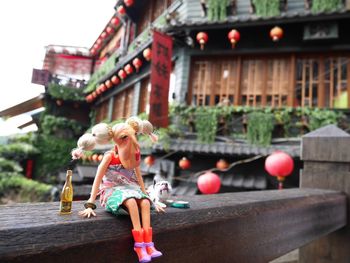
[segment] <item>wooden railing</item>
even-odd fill
[[[330,262],[343,263],[348,262],[350,252],[348,248],[350,231],[347,225],[349,184],[349,170],[350,156],[347,152],[350,141],[350,136],[332,125],[309,134],[303,138],[302,155],[305,160],[301,186],[324,188],[324,190],[307,188],[219,194],[215,195],[199,195],[191,197],[174,197],[178,199],[189,201],[191,207],[187,209],[168,208],[165,214],[152,214],[155,242],[164,255],[157,262],[231,262],[258,263],[268,262],[301,246],[299,262]],[[132,249],[131,224],[128,216],[115,217],[98,207],[97,217],[89,219],[81,219],[77,213],[83,207],[82,202],[74,202],[72,215],[58,216],[58,203],[19,204],[0,207],[0,262],[85,262],[138,262]],[[341,190],[339,191],[329,190],[325,188]]]

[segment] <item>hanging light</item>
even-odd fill
[[[141,59],[137,58],[135,58],[132,62],[132,63],[134,66],[137,72],[138,72],[139,69],[142,65],[142,63]]]
[[[94,100],[97,96],[97,95],[96,91],[92,92],[91,94]]]
[[[106,29],[106,32],[109,34],[113,33],[114,29],[112,27],[108,26]]]
[[[115,85],[119,84],[120,81],[118,77],[117,76],[113,76],[111,79],[111,82]]]
[[[123,5],[119,5],[121,6],[118,6],[117,11],[120,15],[125,15],[126,11],[124,6]]]
[[[125,72],[129,75],[133,73],[133,67],[129,64],[127,64],[124,68]]]
[[[150,61],[151,59],[152,52],[151,48],[146,48],[143,52],[143,57],[146,59],[144,60]]]
[[[274,42],[276,42],[280,40],[283,36],[283,32],[282,28],[281,28],[277,26],[276,26],[270,30],[270,36]]]
[[[115,17],[111,19],[111,24],[114,26],[118,26],[120,22],[119,18]]]
[[[100,38],[98,38],[96,42],[99,46],[102,42],[102,39]]]
[[[291,156],[286,153],[281,151],[277,151],[268,156],[265,161],[265,169],[271,176],[275,176],[277,179],[279,183],[279,189],[283,189],[283,182],[285,179],[285,177],[289,176],[292,172],[294,168],[294,162]]]
[[[107,33],[106,32],[102,32],[101,37],[103,39],[105,39],[107,37]]]
[[[107,88],[108,89],[112,87],[113,85],[113,84],[110,80],[106,80],[108,81],[105,81],[105,85]]]
[[[151,166],[155,163],[155,158],[151,155],[147,156],[144,160],[144,163],[148,166],[150,167]]]
[[[122,69],[121,69],[118,71],[118,75],[122,81],[127,77],[127,76],[126,72]]]
[[[196,38],[200,45],[202,51],[204,49],[204,45],[206,44],[208,40],[208,36],[207,33],[203,32],[199,32],[196,37]]]
[[[240,35],[239,31],[238,31],[234,29],[232,29],[228,34],[228,39],[230,40],[232,47],[233,48],[234,48],[236,44],[240,39]]]
[[[128,7],[132,6],[134,3],[134,1],[132,0],[124,0],[124,4]]]
[[[226,170],[229,166],[228,162],[226,160],[222,159],[221,158],[218,162],[217,160],[216,167],[217,169],[222,170]]]
[[[199,190],[204,194],[214,194],[219,192],[221,186],[221,182],[220,178],[217,174],[208,171],[200,176],[199,177],[197,181],[197,185]]]
[[[190,161],[185,157],[183,157],[179,162],[179,167],[184,170],[189,169],[191,165]]]
[[[92,102],[93,98],[91,94],[85,97],[87,102],[89,103]]]
[[[105,92],[107,90],[107,86],[103,83],[100,85],[100,89],[101,93]]]

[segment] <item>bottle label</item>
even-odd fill
[[[72,204],[72,202],[69,202],[61,201],[61,205],[60,210],[61,213],[67,213],[71,212]]]

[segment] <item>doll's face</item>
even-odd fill
[[[117,144],[118,148],[122,148],[127,147],[132,145],[136,147],[137,148],[139,147],[136,137],[134,129],[130,127],[131,126],[125,124],[121,124],[121,125],[116,127],[114,130],[114,135],[113,139],[116,144]]]

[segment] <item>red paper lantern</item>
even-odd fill
[[[96,94],[99,95],[102,93],[101,90],[101,86],[99,86],[96,90]]]
[[[108,26],[106,29],[106,32],[109,34],[113,33],[113,31],[114,31],[112,27]]]
[[[155,163],[155,158],[151,155],[147,156],[144,160],[144,163],[148,166],[150,167],[151,166]]]
[[[98,162],[98,154],[94,154],[91,156],[91,160],[94,162]]]
[[[127,76],[126,72],[122,69],[118,71],[118,75],[122,81],[127,77]]]
[[[101,93],[105,92],[107,90],[107,86],[106,85],[102,83],[100,86],[100,89]]]
[[[189,160],[185,157],[184,157],[179,161],[179,165],[181,169],[185,170],[190,168],[191,164]]]
[[[132,62],[132,63],[134,66],[137,72],[138,72],[139,69],[142,65],[142,63],[141,59],[137,58],[135,58]]]
[[[151,48],[147,48],[143,51],[143,55],[145,59],[145,60],[149,61],[151,60],[152,52]]]
[[[87,96],[86,95],[86,100],[88,103],[92,102],[93,98],[91,94]]]
[[[274,42],[275,42],[279,41],[282,37],[283,36],[283,32],[282,28],[281,28],[277,26],[275,26],[275,27],[271,29],[270,34],[270,36]]]
[[[228,34],[228,39],[230,40],[232,47],[233,48],[234,48],[236,44],[240,39],[240,35],[239,31],[238,31],[234,29],[232,29]]]
[[[107,33],[105,32],[104,31],[101,35],[102,40],[103,39],[107,37]]]
[[[124,0],[124,4],[128,7],[132,6],[134,3],[134,1],[132,0]]]
[[[98,155],[98,159],[97,157],[98,162],[101,162],[103,158],[103,154]]]
[[[133,67],[129,64],[127,64],[124,68],[125,72],[129,75],[133,73]]]
[[[125,15],[126,11],[123,5],[119,5],[121,6],[118,6],[117,11],[120,15]]]
[[[208,36],[207,33],[203,32],[199,32],[196,37],[196,38],[200,45],[202,51],[204,49],[204,45],[206,44],[208,40]]]
[[[294,168],[294,162],[291,156],[286,153],[281,151],[277,151],[268,156],[265,161],[265,169],[271,176],[275,176],[279,182],[279,189],[283,189],[283,182],[285,179],[285,177],[290,175]]]
[[[111,20],[111,24],[115,26],[118,26],[120,22],[120,20],[116,17],[115,17]]]
[[[105,83],[106,88],[108,89],[112,87],[113,85],[113,83],[109,80],[108,79]]]
[[[111,79],[112,83],[115,85],[119,84],[119,82],[120,82],[118,77],[117,76],[113,76]]]
[[[97,96],[97,95],[96,91],[92,92],[91,94],[94,100]]]
[[[100,38],[98,38],[96,42],[99,46],[102,42],[102,39]]]
[[[226,160],[222,159],[220,159],[216,164],[216,168],[220,170],[226,170],[229,166],[228,162]]]
[[[219,192],[221,186],[221,182],[220,177],[216,174],[208,171],[200,176],[199,177],[197,181],[197,185],[202,194],[214,194]]]

